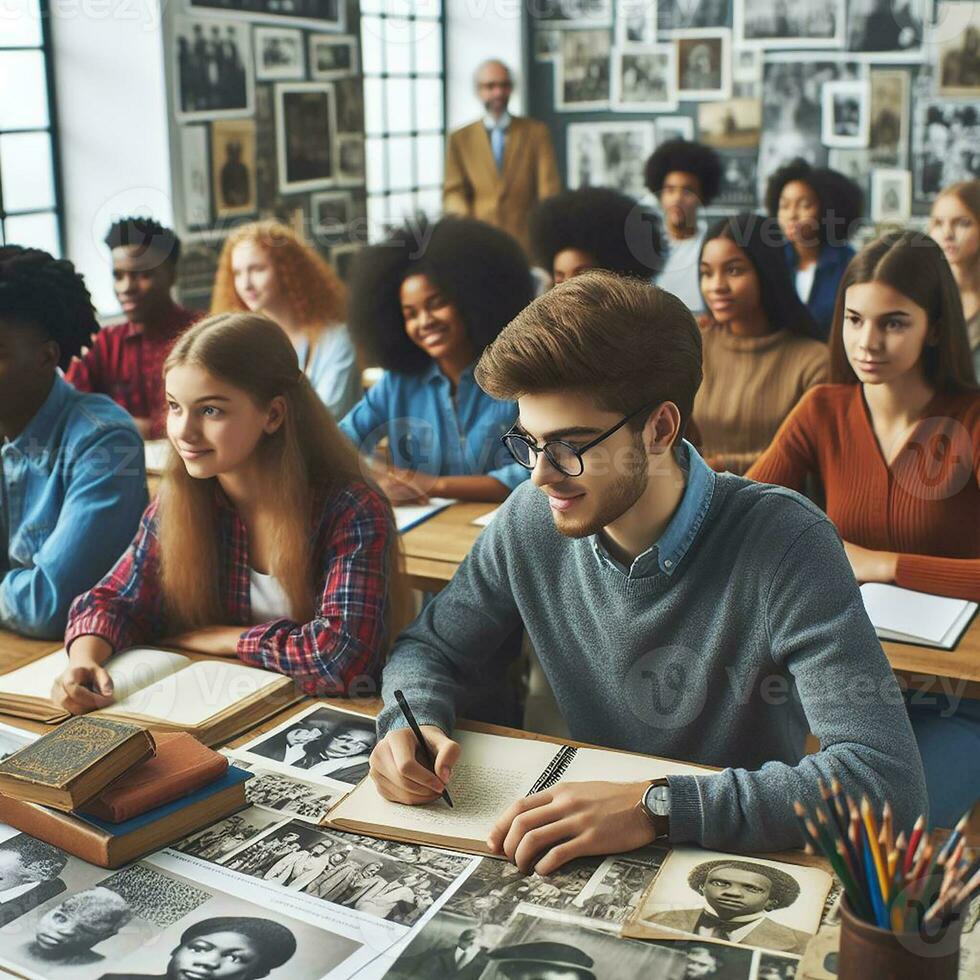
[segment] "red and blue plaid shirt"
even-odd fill
[[[237,655],[246,664],[291,675],[305,693],[316,696],[370,695],[376,693],[382,665],[388,595],[389,556],[398,539],[388,502],[379,492],[362,483],[352,483],[316,508],[311,534],[318,601],[314,620],[304,624],[284,619],[252,626],[248,537],[244,521],[219,490],[216,494],[215,520],[218,524],[222,565],[219,575],[219,588],[228,623],[246,627],[238,642]],[[84,635],[98,635],[118,650],[172,635],[179,629],[165,614],[159,571],[158,500],[154,500],[144,513],[138,533],[126,553],[100,583],[74,601],[69,614],[65,645]]]

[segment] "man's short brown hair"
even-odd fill
[[[474,375],[482,388],[498,399],[514,400],[525,395],[553,391],[571,391],[593,394],[599,407],[626,415],[646,404],[652,407],[669,400],[679,408],[682,433],[702,379],[702,349],[700,331],[692,314],[677,297],[654,286],[597,269],[566,280],[532,302],[510,322],[481,356]],[[631,425],[639,431],[647,419],[640,414]]]

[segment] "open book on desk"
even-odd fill
[[[947,650],[952,650],[976,613],[979,604],[966,600],[934,595],[879,583],[865,583],[860,590],[867,613],[880,639],[904,642]]]
[[[114,704],[95,714],[161,731],[187,731],[207,745],[215,745],[252,726],[300,698],[290,677],[252,667],[234,661],[195,659],[174,652],[151,648],[133,648],[112,656],[105,666],[114,684]],[[63,649],[0,676],[0,712],[52,724],[67,719],[70,715],[49,699],[53,684],[69,663]]]
[[[485,841],[499,816],[518,799],[564,782],[589,781],[642,781],[683,774],[708,774],[715,770],[634,754],[601,749],[577,748],[552,742],[456,730],[453,737],[461,745],[461,753],[448,787],[454,805],[451,809],[443,800],[414,807],[387,801],[378,792],[370,775],[330,810],[322,824],[341,830],[397,841],[446,847],[476,854],[490,854]]]

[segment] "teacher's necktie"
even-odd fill
[[[491,143],[491,147],[498,171],[502,172],[504,157],[504,149],[506,129],[498,124],[490,131]]]

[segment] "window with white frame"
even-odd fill
[[[445,130],[444,53],[444,17],[442,0],[361,0],[361,34],[364,84],[368,218],[373,235],[419,211],[435,216],[441,209]]]
[[[0,242],[41,248],[59,257],[62,253],[61,207],[53,116],[50,28],[47,0],[4,0],[4,8],[0,13]]]

